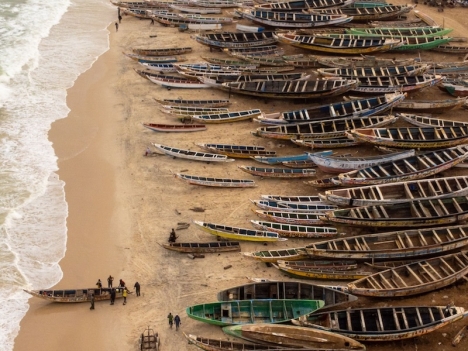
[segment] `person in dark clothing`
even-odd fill
[[[110,305],[114,305],[116,295],[116,291],[115,288],[112,288],[110,295]]]
[[[102,288],[102,283],[100,279],[99,278],[96,284],[99,290],[100,289]]]
[[[154,18],[151,18],[151,25],[154,25],[155,21],[154,23]]]
[[[137,297],[140,296],[140,285],[137,281],[134,285],[134,289],[136,290],[136,295]]]
[[[94,307],[95,299],[94,294],[91,294],[90,304],[91,302],[90,310],[94,310],[96,308]]]
[[[113,286],[113,282],[114,278],[110,275],[109,276],[107,279],[108,284],[108,288],[112,288]]]
[[[168,242],[173,243],[175,243],[177,238],[179,238],[176,235],[175,231],[173,228],[170,234],[170,238],[169,236]]]
[[[170,312],[168,316],[167,316],[170,328],[172,329],[173,323],[173,316]]]
[[[119,25],[116,21],[115,24],[116,32],[118,32],[118,29]]]
[[[118,19],[120,25],[122,18],[119,14]]]
[[[121,278],[119,281],[119,287],[125,287],[125,283]]]
[[[181,323],[180,317],[177,314],[174,318],[174,322],[176,327],[176,332],[179,328],[179,326]]]

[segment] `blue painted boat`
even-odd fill
[[[311,154],[307,152],[305,153],[296,155],[284,156],[272,157],[256,156],[250,157],[253,159],[258,162],[271,165],[282,164],[283,162],[302,161],[308,161],[309,159],[309,154]],[[333,150],[328,150],[317,153],[324,156],[328,156],[333,154]]]

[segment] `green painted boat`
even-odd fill
[[[271,323],[282,323],[287,322],[292,319],[296,319],[316,311],[324,306],[325,302],[321,300],[272,299],[259,299],[257,300],[239,300],[215,302],[191,306],[186,309],[186,313],[190,318],[207,323],[220,326],[224,326],[244,324]]]
[[[374,37],[413,36],[421,36],[426,37],[443,36],[448,34],[454,30],[450,28],[430,27],[396,27],[394,28],[348,28],[345,30],[347,34],[362,35],[370,36]]]

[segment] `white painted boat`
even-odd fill
[[[159,151],[166,155],[176,158],[191,159],[189,160],[208,162],[231,162],[235,159],[231,159],[224,155],[199,152],[189,150],[185,150],[163,145],[159,144],[153,143],[153,146]]]

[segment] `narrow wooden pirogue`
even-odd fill
[[[284,169],[280,168],[269,168],[249,166],[238,166],[238,168],[245,172],[256,176],[274,178],[299,178],[316,177],[316,169],[294,169],[288,168]]]
[[[433,100],[406,100],[394,108],[398,110],[413,111],[431,113],[442,113],[448,110],[460,107],[466,102],[466,98],[459,98],[455,99]]]
[[[468,143],[468,126],[454,126],[452,127],[405,127],[383,128],[362,128],[349,130],[345,133],[352,139],[380,146],[385,146],[394,148],[415,149],[425,149],[446,148]]]
[[[330,223],[379,228],[392,227],[425,227],[446,225],[459,223],[468,220],[468,197],[462,196],[441,199],[413,201],[404,203],[357,207],[346,209],[341,209],[327,212],[319,218]]]
[[[451,148],[427,152],[400,160],[390,162],[371,167],[340,174],[339,177],[339,184],[343,186],[352,185],[371,185],[410,180],[421,179],[441,172],[451,168],[462,162],[468,158],[468,145],[462,145]]]
[[[362,235],[346,238],[324,241],[310,244],[304,249],[312,258],[346,259],[363,260],[417,259],[419,257],[435,256],[458,249],[468,245],[468,225],[464,224],[459,226],[443,227],[424,229],[405,230],[383,233]]]
[[[218,301],[261,299],[294,299],[321,300],[325,302],[324,308],[331,308],[346,303],[356,301],[358,297],[331,288],[310,283],[289,281],[272,281],[270,282],[251,283],[233,287],[218,292],[217,297]]]
[[[332,205],[321,202],[313,203],[302,203],[280,202],[264,200],[250,200],[258,207],[265,210],[271,210],[276,211],[280,210],[284,212],[288,212],[319,213],[332,210],[337,209],[337,206]]]
[[[309,258],[304,248],[293,248],[289,249],[271,250],[266,251],[242,252],[243,255],[263,262],[267,262],[274,263],[278,261],[278,260],[291,261],[303,260]]]
[[[392,307],[352,309],[342,310],[311,314],[304,318],[301,318],[297,321],[291,321],[295,324],[324,329],[332,332],[341,334],[360,341],[381,341],[386,342],[411,338],[427,334],[465,317],[465,311],[463,307],[429,306],[405,306],[403,307],[395,306]]]
[[[357,280],[372,274],[372,272],[366,271],[354,270],[344,271],[340,271],[326,270],[318,268],[301,266],[297,266],[289,265],[294,263],[296,261],[288,261],[278,260],[276,264],[272,263],[273,266],[286,274],[295,278],[304,279],[313,279],[336,280]]]
[[[211,253],[226,252],[239,251],[241,250],[239,242],[231,241],[218,241],[214,242],[205,242],[203,243],[187,242],[162,244],[163,247],[169,250],[185,253]]]
[[[255,6],[255,8],[276,10],[285,11],[297,11],[309,9],[315,9],[331,7],[335,7],[346,5],[352,3],[348,0],[295,0],[291,1],[266,2]]]
[[[192,47],[167,47],[165,48],[151,49],[135,48],[131,51],[136,54],[138,55],[149,56],[167,56],[178,55],[192,52]]]
[[[188,150],[180,149],[172,147],[159,144],[153,143],[154,147],[161,152],[166,155],[175,158],[180,158],[206,162],[229,162],[234,161],[234,159],[230,159],[223,155],[208,153],[199,152]]]
[[[325,202],[340,206],[365,206],[387,204],[394,204],[403,202],[445,198],[445,197],[462,196],[468,195],[468,177],[464,176],[453,177],[433,178],[402,182],[366,186],[341,189],[327,190],[324,194],[320,194],[320,198]]]
[[[419,261],[406,265],[397,267],[373,274],[364,278],[348,284],[348,288],[352,294],[365,296],[382,297],[410,296],[433,291],[452,284],[461,279],[468,273],[468,251],[462,251],[456,253],[434,258]]]
[[[350,89],[353,91],[364,93],[380,94],[396,92],[404,92],[415,91],[420,89],[438,84],[443,80],[444,76],[440,75],[434,75],[425,74],[414,76],[376,77],[357,77],[358,83],[359,83],[357,87]]]
[[[417,65],[396,66],[374,67],[368,67],[346,68],[319,68],[317,71],[319,74],[325,77],[347,77],[351,78],[356,77],[373,77],[380,76],[378,77],[388,76],[412,76],[419,75],[424,73],[428,70],[430,66],[426,64],[421,64]]]
[[[330,15],[335,14],[339,14],[346,15],[351,17],[353,22],[358,21],[373,21],[393,18],[397,17],[402,14],[410,11],[414,7],[410,5],[400,6],[395,6],[389,5],[387,6],[365,7],[343,7],[328,9],[311,9],[308,11],[315,13],[326,14]]]
[[[267,200],[282,202],[305,203],[316,202],[321,201],[320,197],[318,196],[299,196],[279,195],[261,195],[261,198]]]
[[[162,105],[175,105],[191,107],[197,107],[195,106],[204,107],[224,107],[229,105],[230,101],[225,99],[215,100],[195,100],[175,99],[155,99],[155,101]]]
[[[276,43],[278,40],[270,30],[265,32],[257,33],[245,33],[227,32],[195,35],[193,38],[200,43],[211,47],[222,48],[244,48],[251,47],[268,45]]]
[[[349,34],[353,34],[382,37],[383,36],[443,36],[453,31],[453,28],[429,27],[411,27],[407,28],[349,28],[344,30]]]
[[[333,227],[313,226],[299,225],[278,223],[274,222],[270,222],[251,220],[252,226],[260,230],[270,231],[277,232],[280,236],[284,237],[295,238],[330,238],[338,236],[339,234],[337,229]]]
[[[279,223],[291,224],[300,225],[320,225],[325,223],[319,218],[321,214],[311,213],[283,212],[279,211],[254,210],[255,214],[259,217],[266,220]]]
[[[94,295],[95,301],[110,300],[111,288],[103,288],[99,289],[93,288],[84,288],[80,289],[66,289],[60,290],[56,289],[46,290],[23,290],[33,296],[41,298],[47,300],[51,302],[70,303],[89,302],[91,299],[91,295]],[[116,298],[122,298],[123,288],[118,287],[114,289],[116,293]]]
[[[346,137],[335,137],[337,138],[315,139],[304,139],[306,140],[290,139],[293,143],[298,145],[314,149],[327,149],[342,148],[355,146],[360,144],[362,142],[352,140]]]
[[[256,187],[254,180],[244,179],[218,178],[189,175],[178,173],[174,175],[179,179],[180,179],[192,185],[196,185],[214,187],[237,188],[241,188]]]
[[[435,118],[424,115],[418,115],[399,113],[398,116],[407,122],[414,125],[422,127],[457,127],[461,126],[464,127],[468,127],[468,122],[457,121]],[[464,99],[458,99],[462,101]]]
[[[205,125],[201,124],[161,124],[147,123],[143,123],[144,127],[156,132],[191,132],[202,131],[207,129]]]
[[[357,261],[353,260],[316,260],[294,261],[282,261],[280,260],[279,264],[283,265],[292,269],[305,270],[305,271],[310,269],[312,270],[335,271],[348,271],[357,269],[358,267]]]

